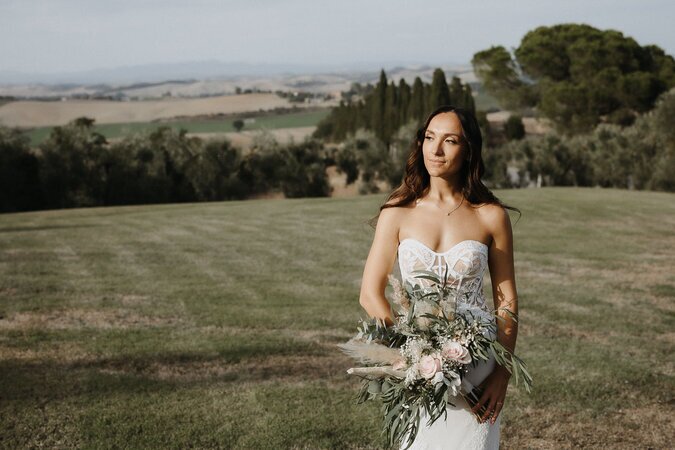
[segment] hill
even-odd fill
[[[45,81],[39,82],[28,74],[13,77],[11,83],[0,74],[0,96],[39,98],[53,98],[70,97],[74,95],[105,96],[140,99],[158,98],[169,94],[174,97],[188,97],[215,96],[235,93],[237,89],[297,91],[338,94],[349,89],[352,82],[375,84],[378,80],[380,68],[369,63],[368,67],[348,66],[327,68],[297,67],[292,70],[264,66],[233,66],[219,70],[215,67],[201,69],[195,66],[185,67],[179,66],[177,71],[160,66],[137,71],[133,81],[112,71],[109,77],[99,77],[94,81],[76,74],[65,74],[57,79],[49,78]],[[434,68],[426,65],[398,65],[386,69],[389,77],[397,81],[403,77],[411,85],[416,75],[426,82],[430,82]],[[470,65],[455,64],[442,67],[448,76],[457,75],[465,82],[475,82],[476,78]]]

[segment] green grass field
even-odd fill
[[[223,133],[236,131],[232,124],[236,118],[231,118],[220,120],[189,120],[159,123],[155,122],[139,122],[104,124],[95,125],[95,130],[110,139],[123,137],[129,134],[144,132],[156,129],[162,126],[169,126],[176,130],[184,128],[190,133]],[[315,111],[287,113],[267,116],[255,117],[255,123],[245,125],[244,130],[276,129],[315,126],[330,113],[329,109]],[[33,129],[27,132],[32,145],[37,145],[45,140],[51,131],[52,127],[42,127]]]
[[[363,267],[373,234],[366,223],[386,196],[382,194],[351,198],[266,200],[83,209],[0,215],[0,448],[111,448],[384,449],[378,407],[354,404],[358,382],[344,373],[351,363],[334,345],[350,337],[362,312],[357,301]],[[502,200],[522,209],[523,215],[514,228],[517,285],[520,299],[521,324],[517,351],[528,363],[536,381],[532,396],[512,385],[503,414],[501,449],[635,448],[670,449],[674,408],[675,195],[663,193],[573,188],[540,189],[495,191]]]

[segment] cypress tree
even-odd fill
[[[467,83],[464,87],[464,107],[469,110],[473,113],[475,114],[475,101],[472,92],[471,86]]]
[[[426,111],[425,92],[424,84],[420,77],[416,77],[413,84],[409,107],[408,114],[407,113],[408,118],[420,122],[422,121]]]
[[[459,77],[453,75],[450,85],[449,89],[450,97],[450,103],[456,106],[465,107],[465,96],[464,87]]]
[[[398,88],[399,102],[399,124],[405,124],[409,119],[409,108],[411,97],[411,91],[410,87],[406,82],[404,78],[401,78],[399,84]]]
[[[444,73],[442,69],[438,68],[434,70],[430,92],[429,101],[429,106],[431,110],[439,106],[450,104],[450,93]]]
[[[393,135],[399,127],[399,108],[397,88],[393,80],[387,87],[386,91],[385,108],[385,119],[383,129],[383,135],[379,138],[388,145]]]
[[[382,138],[386,134],[385,125],[385,117],[387,82],[386,74],[382,68],[379,80],[371,97],[370,120],[371,128],[378,137]]]

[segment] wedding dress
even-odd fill
[[[416,278],[412,272],[419,270],[430,270],[444,278],[447,272],[447,283],[458,288],[459,292],[464,293],[457,305],[458,312],[469,311],[473,314],[494,321],[491,310],[486,303],[483,292],[483,275],[487,267],[488,255],[488,246],[477,240],[465,240],[458,243],[443,253],[437,253],[418,240],[408,238],[401,241],[398,248],[398,259],[402,282],[406,282],[426,288],[434,282],[421,278]],[[447,406],[447,416],[442,416],[430,426],[426,425],[428,418],[423,412],[420,422],[419,431],[410,450],[456,449],[461,450],[488,450],[499,449],[500,414],[493,425],[488,421],[480,424],[471,412],[469,405],[458,395],[452,402],[456,406]],[[495,363],[493,358],[487,361],[481,361],[466,374],[464,387],[478,386],[494,369]]]

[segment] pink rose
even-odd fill
[[[441,360],[438,358],[431,355],[426,355],[421,357],[418,366],[420,375],[426,379],[430,379],[434,377],[437,372],[441,371]]]
[[[443,357],[449,360],[455,361],[461,364],[466,364],[470,363],[472,359],[468,349],[463,346],[457,342],[452,341],[444,345],[442,349],[441,354]]]

